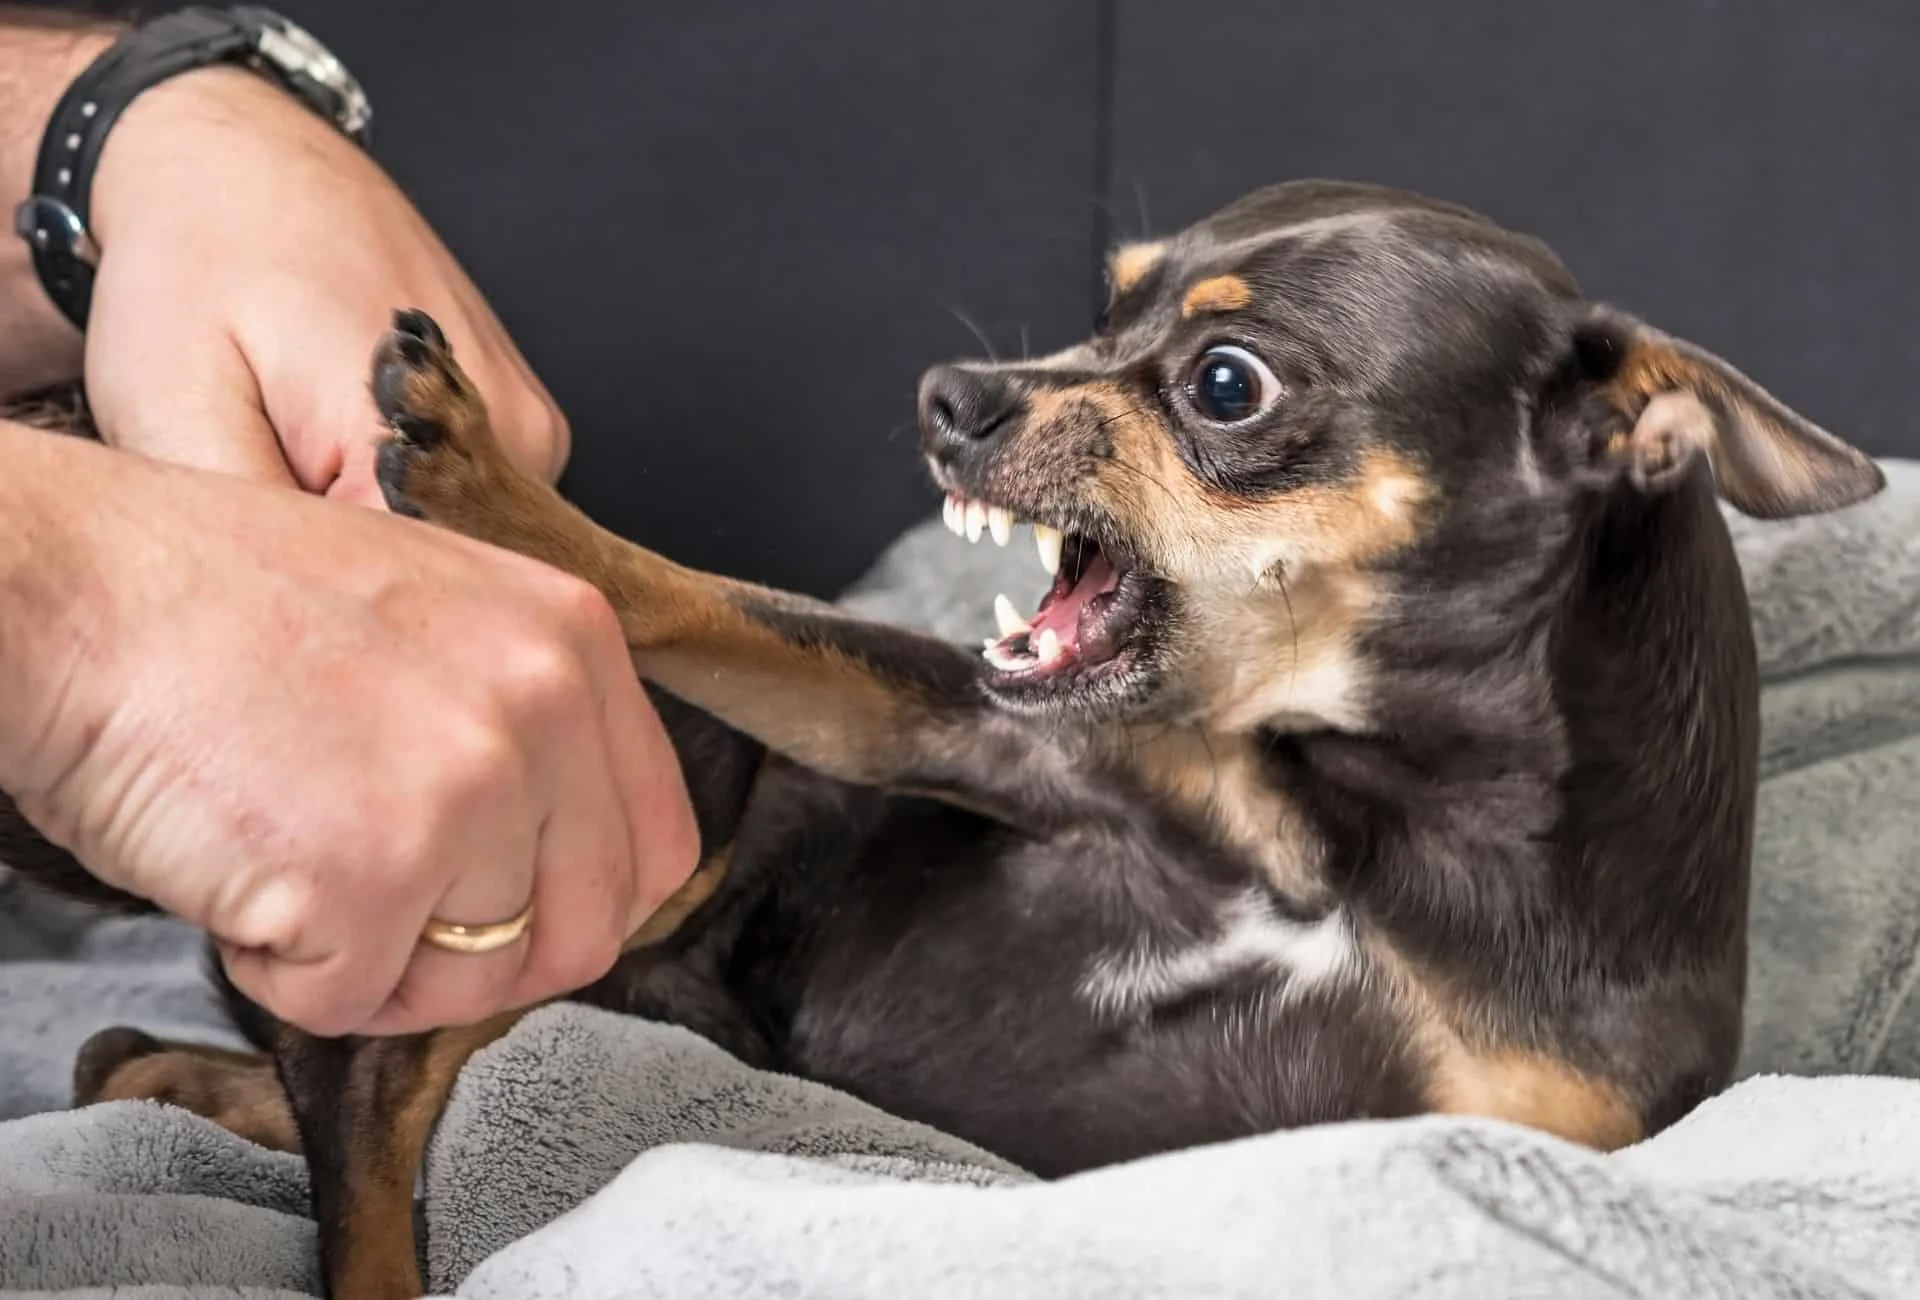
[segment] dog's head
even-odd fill
[[[919,406],[924,448],[957,530],[1006,532],[1011,520],[1033,520],[1055,583],[1036,614],[988,649],[990,688],[1007,707],[1183,716],[1222,726],[1366,726],[1366,682],[1353,648],[1366,625],[1415,580],[1431,598],[1436,584],[1527,586],[1600,497],[1621,492],[1660,496],[1708,472],[1736,509],[1767,518],[1831,509],[1869,497],[1884,481],[1873,461],[1797,415],[1722,360],[1585,298],[1549,248],[1459,207],[1380,187],[1305,181],[1260,190],[1171,239],[1121,247],[1110,260],[1111,302],[1092,339],[1041,360],[939,367],[923,378]]]

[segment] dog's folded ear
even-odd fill
[[[1702,454],[1708,459],[1720,494],[1741,512],[1760,518],[1781,518],[1836,509],[1871,497],[1885,485],[1884,474],[1874,460],[1798,414],[1728,363],[1701,348],[1662,333],[1618,310],[1591,304],[1583,308],[1574,333],[1576,360],[1585,384],[1596,386],[1615,419],[1611,428],[1599,431],[1592,453],[1596,467],[1610,478],[1623,477],[1645,492],[1659,492],[1678,482]]]

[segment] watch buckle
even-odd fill
[[[91,267],[97,267],[100,259],[99,247],[82,220],[65,201],[46,195],[31,195],[16,207],[13,222],[15,232],[37,251],[50,251],[62,253]]]

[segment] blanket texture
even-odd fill
[[[1245,1140],[1044,1185],[953,1139],[812,1084],[750,1070],[687,1032],[570,1006],[543,1010],[475,1058],[463,1075],[427,1158],[422,1200],[429,1282],[442,1293],[479,1297],[1240,1296],[1286,1291],[1301,1296],[1635,1295],[1892,1297],[1920,1293],[1920,1083],[1884,1078],[1781,1079],[1766,1075],[1920,1075],[1920,464],[1890,463],[1888,493],[1849,512],[1781,525],[1733,519],[1767,678],[1746,1072],[1753,1077],[1658,1138],[1605,1158],[1503,1125],[1448,1119],[1344,1126]],[[165,1035],[235,1042],[199,975],[196,936],[166,920],[100,921],[0,878],[0,1120],[0,1292],[167,1299],[314,1295],[317,1285],[301,1162],[260,1150],[182,1111],[131,1102],[62,1113],[74,1049],[98,1027],[129,1022]],[[1024,536],[1008,551],[956,544],[935,522],[906,536],[847,599],[854,608],[966,641],[981,634],[995,589],[1031,602],[1042,580]]]

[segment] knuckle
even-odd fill
[[[592,584],[571,575],[560,574],[552,596],[567,627],[582,636],[603,641],[623,642],[618,617],[604,594]]]
[[[619,954],[619,938],[570,932],[560,942],[556,942],[534,963],[530,972],[533,997],[561,995],[582,989],[596,982],[610,970]]]
[[[216,921],[223,939],[243,948],[267,952],[277,952],[295,948],[318,921],[325,901],[316,881],[310,875],[282,869],[246,892],[230,915]]]
[[[444,793],[439,810],[428,808],[412,847],[415,859],[432,855],[449,826],[446,817],[461,814],[474,801],[491,800],[514,788],[523,777],[526,764],[521,744],[510,727],[497,719],[481,719],[463,727],[454,727],[436,756],[441,770],[439,784]]]
[[[542,636],[531,640],[514,651],[505,667],[511,697],[521,704],[543,709],[565,705],[587,694],[588,676],[580,656],[561,638]]]

